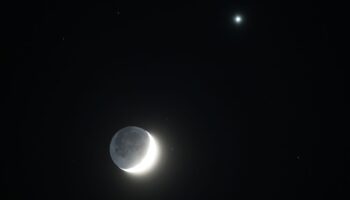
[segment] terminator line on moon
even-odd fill
[[[129,173],[137,174],[141,174],[150,170],[155,163],[157,159],[158,155],[158,147],[155,140],[150,133],[143,129],[138,127],[133,126],[129,126],[118,130],[112,138],[110,145],[110,154],[113,161],[116,166],[125,171]]]

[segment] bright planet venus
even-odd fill
[[[234,18],[234,22],[237,24],[241,24],[243,19],[242,20],[242,16],[240,15],[235,15]]]
[[[129,126],[118,130],[112,138],[110,145],[110,155],[115,165],[124,171],[129,173],[136,174],[143,174],[151,169],[154,165],[158,157],[158,148],[157,144],[155,140],[150,133],[143,129],[135,126]]]

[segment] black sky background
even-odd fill
[[[349,193],[346,146],[345,115],[346,104],[345,91],[345,65],[340,60],[342,43],[341,34],[343,28],[341,6],[335,2],[303,1],[284,2],[266,1],[106,1],[84,2],[56,1],[14,3],[4,19],[7,35],[2,56],[9,65],[10,107],[11,128],[4,138],[4,150],[7,161],[1,177],[5,185],[5,199],[234,199],[348,199]],[[162,155],[157,167],[145,177],[131,177],[114,166],[108,154],[108,145],[113,134],[119,129],[131,125],[139,126],[153,133],[160,143]],[[238,26],[231,21],[236,12],[243,15],[244,23]]]

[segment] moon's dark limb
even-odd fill
[[[141,161],[145,156],[147,152],[150,141],[147,131],[141,128],[133,126],[129,126],[122,129],[117,132],[113,137],[110,144],[110,154],[113,161],[119,168],[123,169],[127,169],[136,165],[141,162]]]

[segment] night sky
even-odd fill
[[[346,108],[345,65],[340,60],[342,42],[341,33],[346,23],[341,22],[340,5],[334,1],[325,2],[315,1],[180,1],[76,1],[51,1],[13,2],[2,20],[6,36],[1,51],[1,59],[10,66],[5,74],[10,86],[10,103],[2,106],[10,110],[8,131],[3,130],[5,136],[2,140],[6,162],[1,178],[5,186],[4,199],[47,200],[77,199],[124,200],[148,199],[153,200],[208,199],[277,199],[281,200],[320,199],[349,199],[349,155],[346,150],[349,143],[345,132]],[[161,156],[156,166],[148,175],[140,177],[131,176],[115,166],[109,155],[109,143],[115,132],[126,126],[138,126],[147,130],[156,137],[161,149]],[[242,24],[236,24],[233,17],[239,13],[242,17]]]

